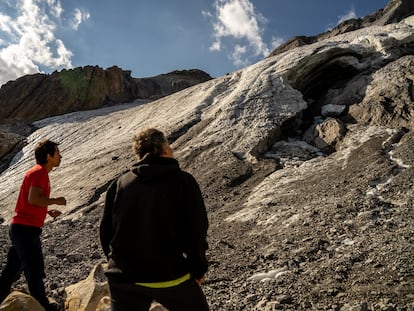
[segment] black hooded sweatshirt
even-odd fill
[[[205,254],[207,247],[206,239],[208,226],[208,220],[200,189],[194,177],[188,173],[181,170],[178,161],[172,158],[154,157],[147,155],[127,172],[111,184],[107,190],[104,211],[100,226],[100,237],[103,250],[108,259],[107,276],[121,281],[146,283],[151,282],[162,282],[178,279],[189,272],[193,278],[200,279],[207,271],[207,262]]]

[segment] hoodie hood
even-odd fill
[[[179,164],[177,160],[173,158],[157,157],[152,156],[147,153],[140,161],[133,165],[131,172],[136,175],[141,179],[150,179],[157,178],[160,176],[164,175],[180,170]]]

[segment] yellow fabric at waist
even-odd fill
[[[190,273],[187,273],[187,274],[177,279],[173,280],[160,282],[140,283],[135,283],[135,285],[138,285],[147,287],[152,288],[167,288],[176,286],[190,279],[191,276]]]

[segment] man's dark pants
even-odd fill
[[[132,283],[126,283],[108,278],[111,297],[111,311],[148,311],[153,300],[154,300],[160,303],[170,311],[210,311],[204,294],[201,288],[193,278],[177,286],[165,288],[152,288],[136,285]]]
[[[30,294],[47,310],[49,307],[49,303],[45,291],[43,279],[45,276],[44,267],[44,263],[40,239],[41,229],[36,227],[16,224],[11,224],[9,232],[12,243],[7,256],[7,263],[0,277],[0,303],[5,299],[10,292],[12,284],[19,279],[21,272],[23,271],[29,288]]]

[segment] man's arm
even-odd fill
[[[112,238],[112,210],[114,202],[116,192],[116,188],[117,182],[112,182],[108,189],[106,194],[104,210],[102,218],[100,224],[100,239],[102,248],[105,255],[108,258],[110,251],[110,242]]]
[[[186,185],[186,199],[184,205],[186,215],[184,215],[185,223],[183,227],[185,227],[187,232],[186,237],[186,252],[190,267],[190,271],[193,277],[202,283],[204,279],[204,275],[207,271],[208,267],[208,263],[206,257],[206,251],[208,248],[207,240],[208,220],[207,213],[199,186],[194,177],[188,174]]]
[[[48,197],[44,195],[42,188],[37,186],[31,186],[29,190],[28,201],[31,205],[39,206],[42,207],[54,204],[59,205],[66,205],[66,200],[64,197],[52,198],[48,198]]]

